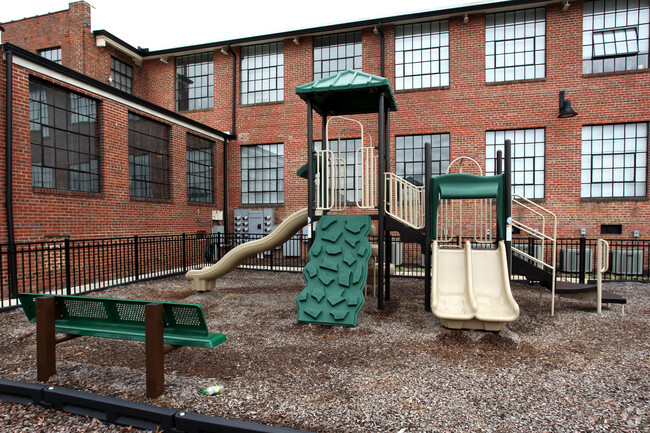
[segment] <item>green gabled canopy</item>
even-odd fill
[[[322,115],[345,115],[375,113],[379,112],[379,94],[383,93],[385,97],[385,103],[389,110],[397,111],[397,104],[388,79],[358,71],[348,69],[348,70],[297,87],[296,92],[304,101],[311,101],[313,109]]]

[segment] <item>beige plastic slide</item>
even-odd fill
[[[304,208],[287,217],[273,232],[262,238],[239,245],[231,250],[215,264],[198,270],[191,270],[186,273],[185,278],[192,281],[193,287],[196,291],[208,291],[214,288],[216,279],[232,271],[250,256],[270,250],[283,244],[289,240],[300,230],[307,225],[308,217],[308,209]]]
[[[435,240],[433,246],[431,309],[435,316],[439,318],[445,327],[455,329],[476,329],[492,331],[501,331],[506,323],[516,320],[519,315],[519,307],[511,293],[504,242],[500,241],[496,250],[488,249],[472,249],[468,240],[463,248],[441,249]]]

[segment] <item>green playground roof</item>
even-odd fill
[[[296,87],[296,92],[304,101],[311,101],[313,109],[322,115],[345,115],[375,113],[379,112],[379,95],[383,93],[385,97],[385,103],[389,110],[397,111],[397,104],[392,89],[387,78],[377,76],[358,71],[348,69],[348,70]]]

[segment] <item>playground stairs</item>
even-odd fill
[[[356,326],[359,313],[365,301],[363,292],[368,274],[368,264],[372,251],[368,238],[371,228],[371,217],[366,215],[326,215],[318,220],[314,241],[309,251],[308,263],[303,269],[303,277],[307,285],[296,299],[298,322],[331,325]]]
[[[539,282],[541,286],[551,290],[553,279],[553,274],[522,258],[512,254],[512,274],[525,277],[530,282]],[[558,296],[568,298],[588,300],[595,300],[597,289],[597,283],[585,284],[556,280],[555,285],[555,292]],[[603,304],[618,304],[625,305],[627,302],[625,298],[610,292],[602,291],[601,298]]]

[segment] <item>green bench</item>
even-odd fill
[[[56,372],[55,345],[80,336],[88,336],[145,342],[147,396],[151,398],[159,396],[164,390],[164,354],[183,346],[213,348],[226,341],[226,335],[208,332],[202,308],[199,304],[101,298],[95,297],[23,293],[18,296],[28,320],[37,325],[37,375],[39,381],[45,381]],[[66,335],[56,338],[57,333]]]

